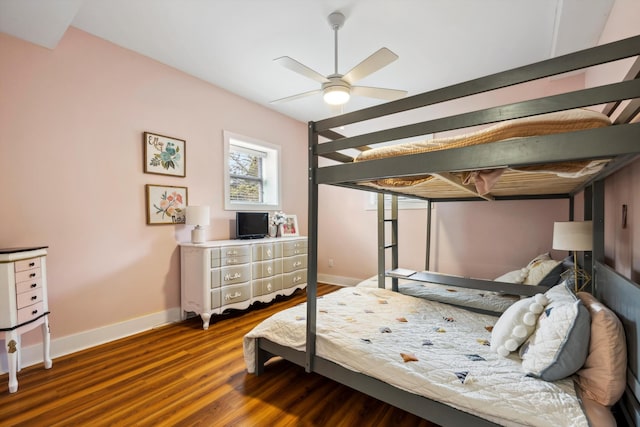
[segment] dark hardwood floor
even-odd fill
[[[159,328],[55,359],[52,369],[46,370],[40,365],[25,368],[18,374],[19,390],[13,394],[8,393],[7,374],[0,376],[0,426],[279,426],[435,426],[426,421],[318,375],[305,373],[304,369],[282,360],[271,361],[264,374],[257,377],[246,372],[242,350],[242,337],[256,324],[273,313],[304,301],[305,293],[298,290],[294,295],[247,311],[214,317],[210,329],[203,331],[199,317]],[[320,284],[318,294],[334,291],[336,287]]]

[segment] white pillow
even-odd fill
[[[506,357],[512,352],[517,350],[534,331],[539,314],[544,310],[544,306],[548,303],[548,299],[542,293],[535,296],[519,300],[509,307],[500,317],[492,329],[490,347],[502,357]]]
[[[561,261],[557,261],[550,259],[548,260],[541,260],[537,261],[530,265],[527,277],[526,278],[523,283],[527,285],[536,285],[540,283],[550,272],[560,265],[561,265]],[[558,271],[557,276],[559,277],[561,271]],[[553,285],[557,284],[557,282],[551,284]]]
[[[550,302],[540,316],[534,332],[520,348],[523,369],[527,375],[549,381],[553,381],[570,376],[583,366],[588,353],[590,334],[590,316],[586,308],[568,287],[566,281],[555,286],[545,293]]]
[[[528,268],[523,268],[521,269],[515,270],[504,274],[493,280],[496,281],[510,283],[519,284],[523,283],[527,277],[528,273]]]

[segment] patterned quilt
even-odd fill
[[[490,350],[491,330],[498,317],[476,313],[448,305],[400,294],[384,289],[360,287],[341,289],[318,299],[317,336],[317,354],[344,367],[379,379],[400,388],[441,402],[500,424],[510,426],[589,426],[575,392],[573,382],[570,378],[554,382],[548,382],[524,376],[519,358],[515,354],[505,359]],[[254,373],[255,338],[263,337],[275,342],[301,351],[305,351],[306,317],[306,303],[275,314],[258,325],[244,337],[244,358],[249,372]]]

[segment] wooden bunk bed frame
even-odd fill
[[[276,355],[304,367],[309,372],[315,372],[438,424],[449,426],[475,426],[496,425],[489,421],[446,405],[397,388],[371,377],[349,370],[316,355],[318,200],[318,185],[333,185],[391,194],[403,194],[394,190],[376,189],[359,184],[370,180],[389,177],[447,173],[451,171],[489,169],[505,165],[518,166],[588,159],[612,159],[603,170],[565,194],[550,194],[546,190],[524,196],[515,193],[494,198],[503,199],[569,197],[573,207],[573,194],[585,191],[585,219],[594,219],[594,248],[592,253],[593,293],[619,316],[625,328],[628,352],[627,388],[615,412],[618,419],[630,425],[640,425],[640,384],[639,380],[640,308],[640,286],[604,265],[604,179],[640,156],[640,123],[630,123],[640,112],[640,36],[623,40],[455,85],[309,124],[309,221],[306,352],[301,352],[259,338],[256,348],[256,374],[263,372],[265,362]],[[604,113],[613,117],[613,126],[548,136],[532,137],[477,146],[354,163],[341,149],[365,149],[372,144],[562,110],[605,104]],[[623,59],[637,57],[624,81],[558,95],[495,107],[346,138],[332,129],[401,112]],[[462,278],[429,274],[428,280],[456,286],[501,290],[505,285],[487,281],[471,282]],[[455,200],[475,200],[479,197],[431,197],[430,201]],[[341,163],[319,167],[319,156]],[[379,264],[379,270],[384,271],[384,258]],[[397,267],[397,254],[392,267]],[[320,137],[329,141],[320,143]]]

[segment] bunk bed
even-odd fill
[[[604,261],[604,179],[638,158],[640,151],[640,124],[637,117],[640,111],[640,36],[637,36],[467,82],[309,124],[309,244],[307,302],[290,313],[282,313],[276,321],[293,314],[292,322],[304,325],[304,333],[297,345],[280,344],[273,336],[286,333],[286,323],[280,323],[280,332],[274,335],[248,334],[245,338],[245,359],[250,372],[262,373],[268,360],[276,355],[304,367],[309,372],[315,372],[444,426],[528,425],[528,421],[511,421],[500,416],[479,415],[471,409],[438,397],[426,397],[413,387],[395,385],[383,369],[361,369],[348,360],[327,356],[327,328],[318,321],[329,310],[348,310],[354,304],[361,313],[367,307],[353,302],[329,305],[332,295],[317,300],[318,186],[333,185],[376,192],[381,194],[408,195],[425,199],[430,203],[451,200],[494,200],[528,198],[568,197],[573,208],[573,196],[583,191],[585,196],[585,219],[593,219],[594,229],[593,251],[581,260],[593,274],[592,294],[621,320],[626,338],[626,389],[616,408],[619,419],[634,426],[640,423],[638,346],[640,341],[640,288],[637,284],[612,270]],[[623,81],[567,93],[479,110],[349,137],[334,131],[341,126],[357,123],[578,70],[627,58],[636,58]],[[374,149],[376,144],[458,129],[477,129],[498,123],[583,108],[598,110],[610,118],[610,124],[559,133],[538,134],[446,149],[430,149],[398,156],[384,156],[361,160],[345,153],[354,149],[364,152]],[[397,293],[398,266],[397,251],[392,256],[390,272],[386,269],[383,247],[379,251],[379,288],[343,290],[338,298],[368,298],[385,306],[398,299],[411,298]],[[550,291],[536,287],[442,275],[430,272],[418,272],[410,278],[458,287],[529,296]],[[571,177],[548,176],[547,166],[568,162],[597,162],[589,173]],[[502,168],[500,179],[487,191],[479,191],[466,181],[469,171],[475,175]],[[442,309],[443,304],[413,298],[407,304],[428,304],[407,309],[410,314]],[[584,424],[583,413],[593,414],[587,395],[576,398],[585,411],[575,415]],[[438,318],[447,322],[466,313],[448,307]],[[412,185],[388,183],[398,177],[418,182],[419,191]],[[393,290],[384,289],[385,276],[392,276]],[[379,232],[379,246],[384,246],[384,233]],[[397,226],[397,217],[391,217],[392,230]],[[329,164],[318,162],[321,157],[332,160]],[[495,322],[496,318],[486,317],[481,322]],[[379,214],[384,216],[384,207],[379,203]],[[553,386],[567,387],[561,380]],[[534,426],[536,415],[531,413],[531,421]],[[527,174],[523,185],[522,173]]]

